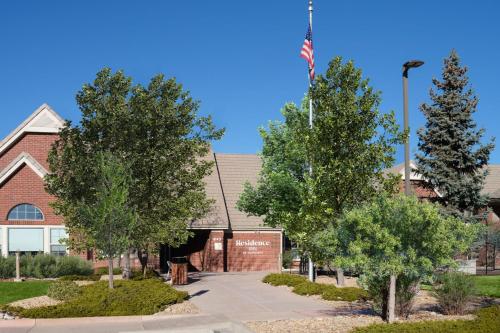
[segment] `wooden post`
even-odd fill
[[[19,250],[17,251],[16,252],[16,277],[14,281],[16,282],[20,282],[22,281],[20,277],[20,254]]]
[[[394,322],[395,316],[395,303],[396,283],[396,276],[391,274],[390,278],[389,291],[388,297],[387,312],[387,322],[390,323]]]

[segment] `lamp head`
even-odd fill
[[[424,62],[420,60],[410,60],[403,64],[403,68],[407,69],[420,67],[421,66],[425,63]]]

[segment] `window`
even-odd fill
[[[67,234],[65,229],[63,228],[51,228],[50,231],[50,250],[51,254],[63,256],[66,255],[66,246],[63,244],[61,244],[60,240],[63,240],[67,238]]]
[[[20,204],[11,209],[8,215],[7,219],[10,220],[43,220],[44,218],[42,213],[41,210],[33,205],[29,204]]]
[[[39,252],[43,252],[43,246],[44,240],[43,233],[43,228],[8,228],[8,248],[9,254],[13,254],[17,251],[25,253],[30,253],[35,254]]]

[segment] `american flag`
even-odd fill
[[[305,59],[308,63],[309,71],[309,76],[311,83],[314,79],[315,75],[315,69],[313,49],[311,24],[309,24],[304,43],[301,50],[300,56]]]

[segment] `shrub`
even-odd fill
[[[363,275],[359,281],[368,291],[367,295],[373,300],[373,307],[374,311],[380,314],[384,317],[387,310],[387,301],[389,290],[388,277],[366,274],[368,275]],[[411,313],[415,298],[418,292],[418,280],[409,276],[399,275],[396,281],[396,304],[395,313],[399,316],[404,317],[408,317]]]
[[[348,301],[350,302],[358,300],[365,300],[369,299],[368,294],[365,290],[358,288],[350,287],[338,288],[332,285],[328,285],[323,289],[322,296],[323,299],[333,301]]]
[[[326,300],[339,301],[347,301],[364,300],[368,299],[368,293],[362,289],[350,287],[342,288],[338,288],[333,285],[324,284],[311,282],[302,276],[289,274],[269,274],[263,279],[263,283],[267,283],[275,286],[286,285],[293,288],[293,292],[300,295],[322,295],[322,298]]]
[[[108,271],[109,272],[107,265],[106,267],[100,267],[96,269],[94,274],[99,275],[108,275]],[[113,268],[113,275],[118,275],[122,274],[122,269],[118,267],[114,267],[116,268]]]
[[[10,278],[15,276],[15,257],[10,256],[6,257],[0,256],[0,277],[1,279],[5,279]]]
[[[395,310],[397,316],[407,318],[409,317],[412,311],[415,300],[420,288],[418,279],[403,275],[398,277],[396,287],[396,306]]]
[[[289,287],[294,287],[299,284],[304,282],[307,281],[306,278],[298,275],[288,274],[282,274],[274,273],[268,275],[264,277],[263,282],[266,283],[270,284],[274,286],[278,286],[285,285]]]
[[[91,275],[65,275],[60,277],[59,280],[64,281],[99,281],[101,277],[100,275],[93,274]]]
[[[287,269],[291,267],[293,261],[294,255],[292,251],[291,250],[287,250],[283,252],[282,257],[282,266]]]
[[[56,266],[56,276],[73,275],[90,275],[93,273],[92,264],[88,261],[82,259],[82,258],[74,256],[63,256],[58,258]]]
[[[34,256],[28,255],[21,256],[20,261],[21,276],[25,277],[40,278],[52,278],[64,275],[88,275],[92,273],[91,263],[84,260],[78,257],[64,256],[58,256],[47,254],[38,254]],[[0,259],[0,278],[11,278],[15,276],[15,256],[10,256],[6,258],[2,257]]]
[[[108,281],[103,281],[97,282],[91,285],[80,287],[81,291],[80,295],[64,303],[53,306],[49,306],[27,309],[10,309],[20,316],[30,318],[52,318],[75,317],[104,316],[147,315],[155,313],[162,310],[169,305],[182,302],[188,296],[187,292],[175,290],[170,286],[156,279],[150,279],[141,281],[129,281],[121,280],[115,281],[115,289],[108,289]]]
[[[57,300],[66,301],[74,298],[78,296],[81,292],[80,288],[77,284],[72,281],[56,281],[49,285],[47,292],[48,296]]]
[[[475,292],[475,284],[472,276],[459,272],[450,272],[439,275],[437,278],[437,286],[434,288],[435,294],[444,313],[449,314],[462,314],[465,312],[466,306]]]
[[[315,283],[308,281],[295,285],[296,286],[293,288],[293,292],[299,295],[317,295],[322,294],[323,290],[325,289],[325,285],[323,284]]]
[[[56,271],[55,267],[56,263],[56,257],[48,254],[43,254],[41,253],[34,256],[28,255],[21,256],[20,261],[21,276],[28,277],[41,278],[56,277]]]
[[[138,281],[146,279],[150,279],[159,278],[159,274],[155,271],[151,269],[146,270],[146,275],[144,275],[143,271],[140,269],[133,269],[131,272],[131,279],[135,281]]]
[[[430,332],[435,333],[470,333],[481,332],[496,333],[500,332],[500,306],[495,306],[481,309],[476,312],[477,316],[476,320],[453,320],[431,321],[426,321],[409,323],[377,324],[355,329],[352,333],[426,333]]]

